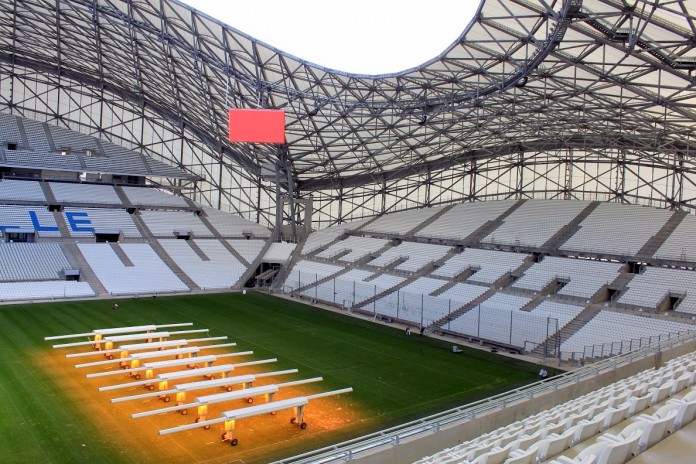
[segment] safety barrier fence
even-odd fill
[[[297,294],[308,299],[333,304],[350,311],[357,311],[386,321],[397,321],[417,327],[427,327],[475,340],[517,349],[522,352],[528,342],[543,346],[543,353],[547,356],[557,356],[559,339],[555,336],[562,326],[558,318],[509,308],[505,301],[511,297],[510,307],[525,302],[512,295],[499,294],[501,303],[495,305],[484,302],[477,304],[471,304],[490,288],[468,285],[468,293],[456,299],[404,291],[400,289],[390,292],[385,288],[373,283],[326,277],[316,273],[293,271],[289,276],[282,290],[288,294]]]
[[[448,425],[472,420],[485,413],[506,408],[511,405],[534,398],[535,396],[557,390],[567,385],[571,385],[607,372],[696,338],[696,332],[690,332],[645,347],[567,372],[542,382],[538,382],[459,407],[354,439],[277,461],[272,464],[325,464],[337,462],[347,462],[386,447],[397,446],[403,440],[434,433]]]
[[[676,332],[671,332],[644,337],[584,346],[581,351],[558,351],[561,360],[573,362],[584,362],[619,355],[661,342],[662,341],[680,337],[694,331],[680,331]],[[525,343],[525,352],[531,352],[539,345],[529,341]],[[557,357],[548,353],[546,357]]]

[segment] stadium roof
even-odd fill
[[[77,82],[116,96],[191,133],[221,156],[222,163],[234,163],[261,184],[262,168],[280,161],[291,170],[296,192],[336,191],[374,184],[373,201],[392,180],[410,179],[404,192],[439,183],[438,191],[454,189],[441,183],[444,173],[466,166],[464,173],[479,173],[482,164],[497,159],[498,171],[537,163],[532,175],[554,185],[543,189],[536,185],[533,191],[609,191],[611,198],[645,198],[654,181],[677,171],[679,175],[656,188],[665,203],[694,205],[694,135],[696,116],[692,73],[696,68],[695,0],[662,2],[603,0],[484,0],[477,15],[455,44],[427,63],[401,73],[381,76],[351,75],[326,69],[287,55],[173,0],[113,1],[103,0],[15,1],[0,4],[0,63],[40,71],[55,81]],[[235,145],[226,140],[227,107],[278,108],[287,111],[287,147]],[[618,172],[627,166],[652,166],[653,174],[643,171],[630,177],[645,189],[631,194],[629,178],[600,177],[603,163]],[[575,174],[550,173],[551,156],[556,170],[578,165],[584,172],[581,185],[567,185]],[[517,174],[507,192],[524,191],[529,179]],[[430,192],[427,200],[413,203],[420,206],[445,201]],[[389,208],[384,204],[371,207],[374,214]],[[337,221],[346,217],[344,213],[329,213]],[[69,110],[61,110],[57,118],[70,117]],[[99,122],[99,132],[114,132]]]

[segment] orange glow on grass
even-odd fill
[[[219,423],[208,430],[202,428],[165,436],[158,436],[159,430],[195,422],[197,408],[190,408],[185,416],[178,411],[136,419],[130,418],[133,413],[173,406],[174,400],[189,403],[199,396],[223,392],[222,388],[209,389],[192,392],[186,401],[182,392],[166,404],[155,396],[144,400],[111,403],[112,398],[141,394],[150,391],[142,386],[99,392],[99,387],[132,382],[136,380],[128,373],[122,372],[116,375],[87,379],[84,374],[93,372],[120,371],[118,364],[98,366],[85,371],[74,369],[75,359],[65,358],[66,353],[84,352],[85,347],[57,350],[48,347],[35,358],[42,369],[73,401],[71,405],[83,426],[90,429],[95,442],[127,451],[133,462],[144,463],[221,463],[238,460],[248,463],[260,463],[334,443],[333,434],[344,434],[362,420],[359,414],[351,405],[349,395],[312,400],[305,408],[303,420],[309,425],[305,431],[290,423],[295,411],[291,410],[235,421],[234,436],[240,443],[233,447],[220,440],[225,425]],[[281,388],[273,399],[280,400],[327,390],[320,383]],[[221,412],[250,406],[245,399],[235,401],[208,405],[207,419],[219,418]],[[247,366],[232,371],[234,376],[279,370],[272,363],[258,366]],[[278,383],[306,377],[301,372],[292,376],[264,377],[255,382],[254,386]],[[196,374],[178,383],[204,380]],[[95,361],[103,359],[103,354],[96,352],[88,360]],[[262,396],[256,396],[253,404],[262,404],[267,400]],[[154,374],[182,369],[172,368],[154,372]],[[242,389],[242,385],[234,385],[235,390]]]

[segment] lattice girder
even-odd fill
[[[596,196],[694,207],[691,201],[695,100],[692,72],[696,70],[694,0],[665,2],[602,0],[486,0],[457,42],[431,61],[403,72],[378,76],[354,75],[333,71],[295,58],[171,0],[22,0],[0,4],[0,60],[3,64],[1,109],[50,121],[140,147],[206,178],[196,193],[205,201],[267,220],[272,214],[275,188],[261,179],[261,167],[276,162],[276,146],[232,144],[226,138],[228,106],[281,108],[287,112],[287,155],[291,161],[295,191],[330,198],[347,189],[366,198],[335,208],[339,212],[316,216],[322,224],[378,213],[400,204],[414,207],[442,203],[443,193],[462,189],[457,197],[478,199],[493,195],[489,177],[456,183],[446,172],[478,176],[482,165],[501,165],[501,183],[516,166],[530,166],[546,155],[549,166],[572,153],[591,153],[600,168],[606,163],[627,167],[613,173],[637,178],[635,187],[619,192],[615,186],[629,184],[603,181],[597,168],[595,177]],[[573,168],[551,172],[537,169],[509,187],[513,195],[574,196]],[[631,171],[649,166],[670,171],[669,192],[646,194],[652,181],[662,186],[666,173],[636,175]],[[418,200],[402,200],[403,193],[412,193]],[[537,184],[553,185],[559,190],[539,189]],[[547,181],[563,172],[565,177],[552,183]],[[396,188],[394,195],[384,193],[387,188]],[[106,113],[116,107],[117,117]]]

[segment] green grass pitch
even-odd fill
[[[149,458],[123,449],[119,434],[128,433],[128,422],[121,431],[104,428],[99,414],[109,414],[113,406],[80,372],[54,369],[45,361],[57,355],[44,336],[85,332],[99,328],[159,323],[194,322],[194,328],[210,328],[212,336],[227,335],[240,351],[253,350],[255,359],[277,357],[280,361],[264,370],[299,368],[298,378],[324,376],[324,382],[310,385],[316,392],[352,386],[354,393],[342,396],[359,418],[347,427],[303,440],[282,443],[277,449],[249,455],[243,462],[260,462],[304,451],[374,431],[535,381],[538,366],[480,350],[467,349],[461,354],[451,353],[451,343],[416,335],[407,336],[403,330],[255,292],[130,299],[118,300],[121,308],[112,311],[113,300],[105,300],[0,306],[0,463],[158,462],[172,457],[165,452],[157,454],[164,437],[157,437],[157,428],[149,427],[129,446],[151,450]],[[228,462],[237,460],[229,446],[218,460],[209,456],[224,448],[216,442],[205,457],[208,462]],[[79,395],[81,388],[88,389],[95,405],[85,409],[85,399]],[[189,462],[198,460],[195,450],[187,450],[189,455],[172,461]],[[73,378],[75,387],[66,388],[66,382]]]

